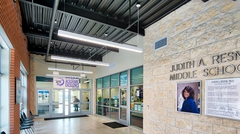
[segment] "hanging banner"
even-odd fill
[[[240,120],[240,78],[230,78],[226,79],[220,79],[206,80],[205,85],[206,92],[205,97],[206,98],[205,105],[205,111],[206,115],[214,116],[219,117],[228,118],[238,120]]]
[[[79,88],[79,79],[74,77],[54,77],[53,80],[53,87],[56,88]]]

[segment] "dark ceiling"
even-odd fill
[[[45,55],[45,61],[52,62],[48,57],[50,55],[55,55],[67,57],[71,57],[96,61],[102,61],[102,57],[111,51],[117,52],[120,51],[116,48],[101,46],[94,44],[64,38],[57,35],[57,30],[59,29],[97,38],[119,43],[124,43],[126,42],[138,34],[138,33],[143,36],[145,35],[144,29],[191,0],[55,0],[19,0],[22,16],[22,26],[24,34],[28,37],[28,49],[30,53],[35,54]],[[141,4],[139,11],[136,6],[137,2]]]

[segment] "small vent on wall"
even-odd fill
[[[112,70],[112,69],[116,68],[116,62],[115,62],[111,64],[110,63],[109,69]]]
[[[156,50],[161,48],[167,45],[167,37],[165,37],[161,39],[157,41],[156,41],[154,46],[155,48],[154,49]]]

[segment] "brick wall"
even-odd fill
[[[14,48],[14,49],[11,50],[10,73],[10,125],[10,132],[11,134],[15,134],[20,133],[19,128],[19,122],[20,124],[19,115],[19,105],[15,105],[15,77],[20,77],[20,61],[22,62],[28,73],[29,71],[29,53],[27,49],[27,40],[26,36],[22,33],[21,26],[21,18],[20,9],[18,1],[15,3],[11,0],[0,0],[0,23],[2,26]],[[29,74],[28,79],[28,83],[29,83],[30,83],[31,77]],[[29,91],[29,84],[28,84],[27,90],[28,89]],[[0,89],[3,90],[5,89]]]
[[[143,131],[147,134],[240,134],[240,121],[231,119],[209,116],[205,116],[205,80],[208,79],[227,78],[232,77],[239,77],[240,73],[236,71],[232,74],[227,74],[204,77],[202,70],[205,68],[210,68],[216,66],[226,66],[230,64],[238,65],[240,60],[240,59],[231,62],[226,62],[213,65],[211,57],[219,54],[236,51],[240,52],[240,1],[226,0],[210,0],[205,3],[201,0],[193,0],[181,7],[146,29],[146,35],[144,38],[144,52],[143,56],[144,76],[144,126]],[[202,85],[201,105],[202,113],[200,114],[192,114],[180,112],[177,112],[176,86],[178,82],[190,82],[192,81],[201,81]],[[189,61],[196,61],[202,58],[207,66],[195,67],[197,77],[175,80],[170,80],[170,77],[172,65]],[[158,50],[154,51],[154,42],[166,36],[168,37],[168,46]],[[179,72],[193,71],[193,68],[182,71],[176,71]]]

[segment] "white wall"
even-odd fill
[[[111,64],[116,63],[116,67],[112,69],[109,68],[111,67],[105,67],[97,66],[96,69],[96,78],[97,78],[120,72],[123,71],[136,67],[144,65],[143,64],[143,53],[139,53],[123,50],[119,49],[119,53],[115,52],[111,52],[104,56],[103,58],[103,62],[106,62]],[[137,47],[142,48],[143,44],[143,37],[141,36],[137,36],[126,42],[129,44],[137,45]]]

